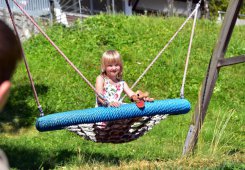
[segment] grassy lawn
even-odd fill
[[[35,120],[39,115],[23,62],[19,66],[13,80],[13,85],[9,102],[0,117],[0,147],[7,153],[12,169],[126,169],[245,169],[244,125],[245,101],[244,89],[245,83],[245,73],[244,64],[240,64],[229,67],[222,68],[216,85],[195,153],[189,157],[181,157],[184,143],[207,67],[219,34],[220,26],[209,20],[198,20],[194,38],[185,89],[185,97],[192,103],[192,111],[185,115],[172,116],[158,124],[148,133],[136,141],[122,144],[101,144],[88,141],[70,132],[64,130],[40,133],[35,128]],[[91,82],[95,85],[95,78],[100,72],[100,57],[105,50],[116,49],[120,52],[124,62],[124,78],[131,86],[184,21],[184,18],[165,18],[138,16],[127,16],[119,15],[113,16],[99,15],[77,23],[69,28],[57,25],[45,30],[50,37]],[[87,85],[41,35],[37,35],[24,43],[25,51],[37,90],[38,95],[45,114],[94,107],[95,101],[95,96],[92,90]],[[178,98],[182,79],[192,23],[190,21],[179,35],[135,88],[148,91],[155,99]],[[237,56],[245,53],[245,26],[236,26],[227,51],[226,57]]]

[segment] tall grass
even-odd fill
[[[218,168],[242,168],[244,164],[244,121],[245,101],[243,88],[245,83],[244,77],[245,73],[244,64],[240,64],[222,69],[213,95],[198,143],[198,147],[194,155],[189,158],[181,158],[182,149],[197,99],[199,90],[206,71],[209,60],[218,37],[220,26],[213,22],[206,20],[198,20],[196,28],[186,85],[185,96],[192,104],[192,110],[189,114],[170,117],[156,126],[147,134],[135,141],[118,145],[110,144],[100,144],[87,141],[72,133],[65,131],[56,131],[44,133],[40,133],[35,130],[35,120],[38,115],[37,109],[23,63],[20,64],[13,80],[13,86],[10,99],[3,113],[0,117],[0,125],[1,135],[0,146],[8,155],[11,166],[15,169],[118,169],[145,169],[180,168],[185,169]],[[46,31],[50,37],[93,84],[100,71],[100,57],[105,50],[116,49],[121,53],[124,63],[124,78],[131,86],[138,77],[172,36],[185,19],[181,18],[161,18],[155,17],[115,15],[115,16],[100,15],[86,19],[83,23],[78,22],[72,27],[66,28],[57,24]],[[66,63],[41,35],[33,36],[33,37],[24,44],[25,51],[41,103],[46,114],[71,110],[94,107],[95,99],[94,93]],[[179,97],[179,93],[192,23],[188,23],[179,35],[135,88],[149,91],[154,98],[161,99]],[[245,53],[245,42],[244,37],[245,27],[236,27],[225,57],[237,56]],[[234,115],[229,118],[225,117],[220,123],[215,120],[231,113]]]
[[[234,114],[235,113],[234,110],[229,112],[227,113],[229,114],[223,114],[222,118],[221,119],[220,121],[221,112],[220,112],[216,121],[215,128],[214,126],[213,138],[211,142],[211,144],[210,149],[212,154],[214,155],[217,151],[217,149],[221,149],[223,148],[219,146],[219,144],[221,140],[221,138],[225,136],[224,131],[225,133],[225,129],[227,126],[229,121]],[[229,140],[234,140],[234,136],[228,136],[226,143],[227,142],[229,142]],[[223,144],[225,145],[227,143]]]

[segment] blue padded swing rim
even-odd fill
[[[86,109],[82,110],[78,110],[56,113],[48,115],[38,118],[36,122],[36,126],[37,130],[41,131],[59,130],[64,128],[68,126],[75,125],[79,124],[92,123],[107,121],[111,121],[138,117],[149,116],[169,114],[170,115],[184,114],[189,112],[191,108],[190,102],[185,99],[166,99],[164,100],[156,100],[153,102],[145,102],[145,106],[143,109],[139,109],[134,103],[124,104],[117,108],[113,107],[99,107]]]

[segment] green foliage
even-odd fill
[[[179,160],[184,142],[195,106],[202,81],[204,79],[209,60],[216,43],[220,27],[213,22],[206,20],[198,20],[194,38],[185,89],[185,97],[192,103],[193,109],[189,114],[170,117],[156,126],[147,134],[135,141],[119,145],[107,144],[99,144],[87,141],[67,131],[60,131],[40,133],[34,129],[35,119],[38,114],[23,62],[20,64],[13,80],[13,86],[9,103],[0,118],[0,127],[1,133],[0,147],[7,153],[12,167],[16,169],[81,169],[95,167],[116,167],[133,162],[149,161],[157,168],[166,167],[161,164],[167,162],[167,169],[183,167],[183,169],[191,168],[242,167],[243,158],[237,158],[244,153],[244,121],[245,101],[243,88],[245,84],[244,74],[245,76],[244,64],[237,65],[220,70],[220,76],[214,91],[202,133],[199,140],[199,147],[197,153],[187,161]],[[111,16],[102,15],[88,18],[82,22],[77,21],[75,25],[68,28],[58,25],[53,26],[46,31],[51,38],[86,77],[94,84],[96,76],[100,73],[100,57],[105,50],[116,49],[120,52],[124,62],[124,78],[131,86],[168,41],[183,22],[184,18],[169,18],[165,19],[156,17],[134,16],[115,15]],[[41,104],[44,110],[45,114],[94,107],[95,99],[94,93],[46,40],[40,34],[25,42],[24,46],[27,58],[35,83]],[[149,91],[154,98],[159,99],[179,97],[179,94],[192,24],[188,23],[145,76],[135,88]],[[236,27],[225,57],[237,56],[245,53],[244,27]],[[215,136],[213,132],[220,114],[230,113],[230,109],[234,114],[226,125],[225,131],[221,128],[222,136],[218,136],[217,140],[212,141]],[[215,156],[210,150],[211,144],[215,145]],[[205,162],[204,157],[216,163]]]
[[[209,3],[210,14],[213,19],[215,16],[215,19],[218,15],[218,11],[226,11],[229,4],[229,0],[210,0]],[[240,14],[245,14],[245,7],[244,2],[240,10]]]

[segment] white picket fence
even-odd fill
[[[49,15],[50,13],[50,5],[49,0],[16,0],[17,3],[26,10],[28,14],[35,17],[36,16],[40,16]],[[20,9],[15,5],[13,1],[9,1],[9,3],[10,7],[13,12],[20,12]],[[5,0],[0,0],[0,9],[5,9],[7,8]]]

